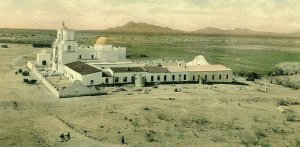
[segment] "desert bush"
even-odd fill
[[[152,110],[147,106],[143,108],[145,109],[143,110]]]
[[[241,144],[242,144],[248,147],[252,146],[256,146],[259,145],[259,142],[256,136],[249,134],[247,135],[241,136],[241,141],[242,139]]]
[[[296,121],[296,116],[294,115],[288,115],[287,117],[287,121],[293,122]]]
[[[300,145],[300,140],[296,140],[296,147],[299,147]]]
[[[279,105],[287,106],[291,103],[290,102],[286,100],[281,99],[277,101],[278,106]]]
[[[170,122],[171,120],[172,122],[172,118],[171,118],[165,114],[163,113],[158,113],[157,116],[158,119]]]
[[[283,70],[278,68],[279,69],[275,69],[275,71],[271,72],[268,73],[269,76],[279,76],[284,75],[284,71]]]
[[[258,116],[259,115],[254,115],[254,117],[253,118],[255,122],[260,122],[261,121]]]
[[[261,76],[258,74],[254,72],[249,72],[251,73],[248,73],[244,76],[248,77],[245,79],[248,81],[254,81],[256,79],[260,79]]]
[[[202,117],[202,118],[194,119],[191,121],[197,123],[195,124],[206,125],[210,123],[207,118]]]
[[[157,136],[156,137],[156,132],[152,130],[151,130],[147,132],[146,133],[146,140],[149,142],[158,142],[159,140]]]
[[[276,104],[285,106],[292,105],[300,105],[300,101],[294,100],[296,99],[292,100],[294,99],[290,99],[284,100],[285,99],[281,99],[276,102],[278,103]]]
[[[259,145],[262,147],[271,147],[271,145],[267,143],[263,143]]]
[[[139,120],[136,118],[132,119],[129,119],[129,120],[134,127],[136,127],[140,126],[138,122]]]
[[[262,137],[263,138],[268,136],[264,133],[260,131],[256,131],[255,134],[255,135],[259,141]]]

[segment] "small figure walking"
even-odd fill
[[[59,136],[62,140],[64,138],[64,134],[63,133]]]
[[[66,134],[67,138],[70,138],[70,133],[68,132],[67,136]]]
[[[19,72],[15,71],[15,75],[19,74],[17,73]]]
[[[125,140],[124,136],[122,136],[121,141],[122,144],[125,144]]]

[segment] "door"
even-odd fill
[[[42,65],[46,65],[47,63],[46,59],[45,61],[44,59],[42,62]]]

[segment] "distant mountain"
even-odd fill
[[[278,37],[300,37],[300,36],[299,36],[295,34],[281,33],[269,32],[253,31],[249,29],[243,28],[237,28],[230,30],[224,30],[216,28],[211,27],[207,27],[207,28],[200,29],[195,31],[191,31],[190,33],[202,35],[220,35],[224,36],[228,35],[239,36],[261,36]]]
[[[131,21],[121,26],[116,26],[118,27],[110,28],[103,31],[112,32],[121,32],[138,33],[184,33],[184,31],[176,30],[167,27],[163,27],[150,24],[140,22],[138,23]]]
[[[266,37],[287,37],[300,38],[300,32],[292,33],[278,33],[272,32],[254,31],[249,29],[243,28],[236,28],[229,30],[225,30],[217,28],[211,27],[209,27],[201,29],[194,31],[185,31],[172,29],[168,27],[164,27],[146,23],[140,22],[136,23],[136,22],[131,21],[123,25],[107,29],[101,31],[110,32],[131,33],[149,33],[170,34],[190,34],[208,36],[245,36]]]

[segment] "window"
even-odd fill
[[[91,83],[92,86],[94,83],[94,81],[93,80],[90,81]]]
[[[157,81],[160,81],[160,75],[157,76]]]
[[[136,81],[135,80],[135,76],[132,76],[131,79],[132,82]]]
[[[175,81],[175,75],[172,75],[172,81]]]
[[[168,76],[164,75],[164,81],[167,81],[167,77]]]
[[[91,55],[91,59],[94,59],[94,55]]]
[[[193,81],[195,81],[195,75],[193,75]]]
[[[109,78],[106,78],[105,81],[106,84],[109,83]]]
[[[127,77],[123,77],[123,82],[127,82]]]
[[[184,75],[183,80],[186,80],[186,75]]]
[[[118,83],[119,81],[119,77],[115,77],[115,83]]]
[[[223,76],[219,75],[219,79],[223,78],[221,77]]]
[[[71,46],[68,46],[68,51],[71,51]]]
[[[79,55],[79,59],[83,58],[81,57],[83,56]]]
[[[229,79],[228,73],[226,76],[226,79]]]
[[[205,75],[205,79],[207,79],[207,75]]]
[[[154,81],[154,76],[151,76],[151,81]]]
[[[179,81],[181,81],[181,75],[179,75]]]
[[[212,80],[214,80],[215,76],[213,74],[212,76]]]

